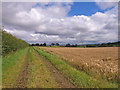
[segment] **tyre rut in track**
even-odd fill
[[[38,54],[40,58],[46,66],[49,71],[51,72],[51,76],[54,78],[57,83],[59,87],[57,88],[76,88],[76,86],[72,83],[65,77],[64,76],[53,64],[44,57],[41,55],[34,49]]]
[[[27,75],[28,77],[28,67],[29,65],[28,58],[29,48],[24,59],[24,63],[21,69],[21,71],[20,71],[15,84],[14,87],[15,88],[27,88],[26,85],[28,79]]]

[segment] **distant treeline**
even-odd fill
[[[55,46],[68,47],[119,47],[120,45],[120,41],[116,42],[112,42],[106,43],[97,44],[93,44],[81,45],[73,44],[69,44],[69,43],[65,45],[61,45],[58,43],[51,43],[51,45],[47,45],[46,43],[41,44],[37,43],[35,44],[31,44],[31,46]]]
[[[119,47],[120,45],[120,41],[116,42],[112,42],[99,44],[91,44],[85,46],[87,47]]]
[[[41,44],[37,43],[35,44],[31,44],[31,46],[59,46],[59,43],[51,43],[51,45],[47,45],[46,43]]]
[[[21,49],[29,46],[29,44],[23,40],[19,39],[14,36],[13,36],[10,34],[9,34],[6,32],[2,30],[0,30],[2,33],[2,55],[4,56],[9,53],[13,51],[15,51],[19,49]]]

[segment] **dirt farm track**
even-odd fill
[[[1,59],[3,60],[2,65],[2,88],[117,88],[118,86],[118,49],[117,47],[105,48],[75,48],[69,47],[71,48],[61,47],[41,47],[36,46],[32,47],[28,47],[18,51],[3,58]]]

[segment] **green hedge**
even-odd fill
[[[23,40],[19,39],[14,36],[13,36],[10,34],[4,31],[2,31],[2,55],[4,56],[9,53],[13,51],[17,51],[18,49],[22,49],[29,46],[29,44]]]

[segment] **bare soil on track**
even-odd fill
[[[76,88],[76,86],[71,83],[65,76],[64,78],[64,75],[51,64],[53,63],[50,63],[47,59],[42,56],[35,50],[36,56],[40,58],[40,59],[46,67],[50,73],[51,78],[54,79],[54,80],[57,84],[57,88]],[[28,55],[29,53],[29,49],[24,59],[24,63],[22,67],[21,66],[21,71],[20,71],[16,80],[16,82],[13,87],[16,88],[27,88],[28,76],[29,72],[28,67],[30,66],[29,63],[29,59]],[[39,85],[38,88],[41,88]]]
[[[49,71],[50,71],[51,75],[51,76],[57,83],[59,87],[57,88],[76,88],[76,86],[74,85],[65,77],[64,76],[58,69],[54,67],[54,64],[53,66],[51,62],[50,62],[45,58],[39,54],[39,56],[42,61],[46,66]],[[37,51],[36,50],[36,52],[37,52]]]
[[[26,85],[27,81],[28,77],[27,79],[28,72],[28,68],[29,64],[28,59],[28,55],[29,49],[26,55],[24,61],[25,59],[23,66],[21,67],[21,71],[20,71],[15,84],[14,87],[17,88],[27,88]]]

